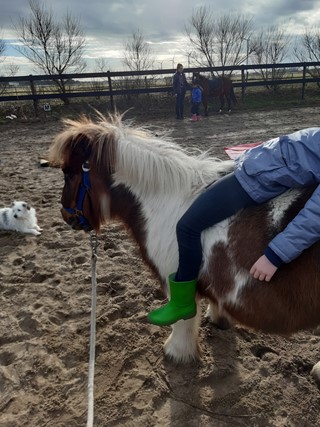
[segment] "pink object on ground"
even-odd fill
[[[260,145],[264,142],[261,141],[259,142],[251,143],[236,145],[238,146],[226,147],[224,149],[225,153],[229,156],[229,158],[233,160],[238,157],[244,152],[249,149]]]

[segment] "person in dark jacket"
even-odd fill
[[[178,222],[176,231],[179,249],[179,266],[176,273],[170,276],[171,299],[169,303],[149,314],[149,322],[159,325],[166,325],[174,323],[178,320],[193,317],[196,313],[195,295],[197,278],[202,260],[201,232],[206,229],[235,214],[241,209],[268,201],[292,188],[300,188],[317,185],[313,194],[298,214],[283,231],[274,237],[263,253],[250,269],[250,274],[258,280],[269,282],[280,266],[284,263],[289,263],[297,257],[306,249],[320,239],[320,128],[309,128],[275,138],[246,151],[235,160],[234,172],[213,183],[207,190],[198,197]]]
[[[178,65],[177,63],[177,70],[173,77],[173,91],[176,98],[176,118],[178,119],[182,119],[184,118],[183,114],[184,110],[184,100],[186,91],[188,87],[189,86],[187,82],[186,77],[183,71],[183,65],[179,63]]]

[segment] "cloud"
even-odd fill
[[[134,31],[140,29],[159,61],[163,61],[167,58],[165,67],[171,67],[174,57],[179,61],[186,61],[184,30],[193,13],[197,8],[205,6],[210,7],[215,16],[232,13],[239,14],[252,19],[257,29],[272,25],[284,24],[287,30],[294,33],[301,33],[306,25],[317,24],[320,20],[320,0],[215,0],[214,5],[212,0],[93,0],[86,2],[75,0],[56,0],[52,3],[47,0],[45,4],[50,8],[58,22],[69,11],[73,17],[78,17],[88,40],[88,49],[85,55],[92,61],[100,55],[111,60],[117,59],[116,66],[120,67],[124,44],[131,36]],[[1,5],[0,22],[0,37],[7,39],[14,39],[15,33],[12,28],[12,22],[17,20],[20,16],[26,17],[30,12],[29,0],[3,0]],[[14,55],[10,50],[10,56]]]
[[[107,39],[112,36],[117,36],[122,38],[129,37],[132,32],[139,28],[150,40],[159,40],[163,37],[173,37],[178,34],[182,34],[185,26],[194,11],[201,6],[209,6],[216,15],[233,12],[240,13],[248,17],[252,16],[258,26],[276,23],[285,19],[303,20],[306,24],[306,16],[312,17],[312,12],[319,8],[319,0],[236,0],[215,0],[214,4],[209,0],[203,1],[181,0],[119,0],[115,1],[95,0],[84,2],[77,0],[56,0],[52,2],[47,2],[58,21],[69,11],[74,17],[78,17],[87,35]],[[11,22],[17,20],[19,16],[28,16],[30,9],[27,0],[16,0],[12,1],[3,1],[1,6],[0,25],[7,32],[11,27]]]

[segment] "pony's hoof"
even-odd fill
[[[227,330],[231,328],[231,325],[228,319],[224,317],[219,317],[216,322],[214,322],[215,327],[218,329],[223,330]]]
[[[193,340],[191,339],[186,341],[172,340],[172,333],[164,344],[164,352],[166,357],[171,360],[178,364],[184,364],[191,363],[197,361],[201,359],[201,353],[200,346],[197,339]]]

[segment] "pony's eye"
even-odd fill
[[[72,180],[72,179],[74,175],[74,174],[69,171],[65,171],[67,172],[64,172],[64,177],[66,181],[68,181]]]

